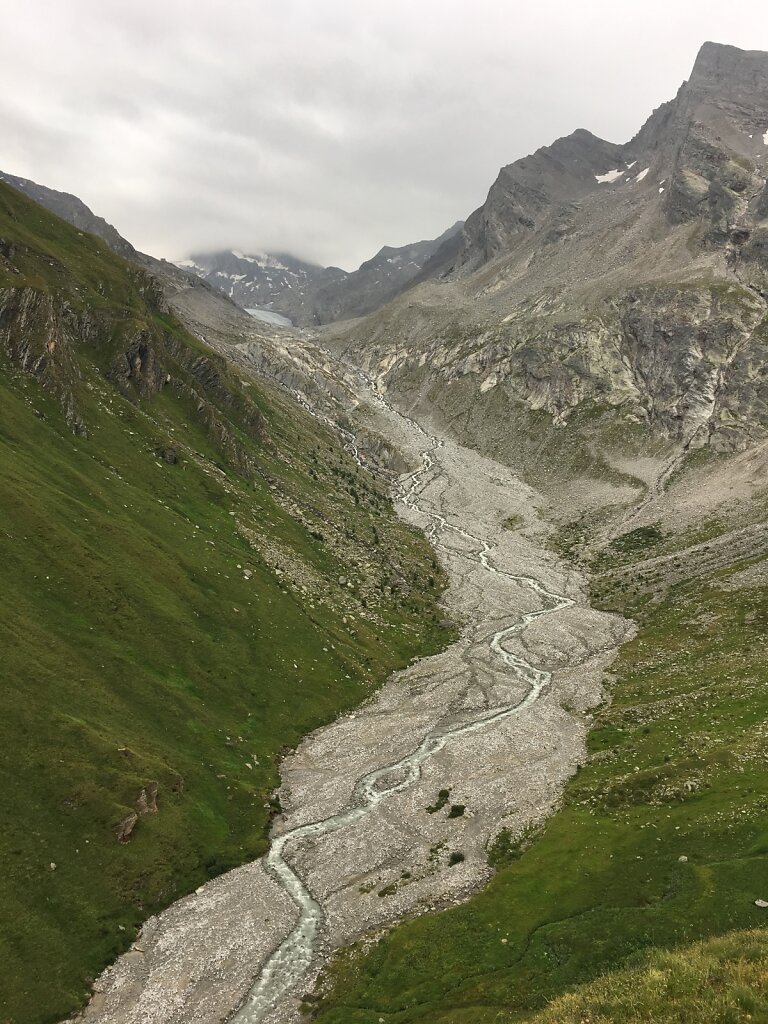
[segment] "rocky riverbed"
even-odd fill
[[[90,1024],[211,1024],[229,1019],[286,1024],[298,1020],[300,995],[309,989],[327,954],[373,928],[462,900],[488,877],[487,846],[503,826],[517,832],[552,812],[565,782],[583,758],[589,711],[604,699],[604,671],[631,628],[625,620],[589,608],[582,580],[546,549],[536,514],[537,495],[500,465],[446,439],[433,437],[362,388],[360,418],[403,453],[414,468],[398,482],[398,504],[406,520],[428,531],[450,576],[445,615],[464,624],[458,641],[445,651],[396,674],[364,707],[307,737],[282,766],[282,817],[275,822],[272,856],[223,875],[147,922],[133,947],[98,978],[93,999],[80,1018]],[[502,526],[512,514],[521,527],[513,531]]]

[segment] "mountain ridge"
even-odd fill
[[[760,441],[768,428],[768,408],[760,370],[768,327],[768,55],[753,50],[742,63],[739,50],[707,43],[697,59],[695,72],[672,99],[655,110],[630,142],[618,147],[580,130],[504,168],[491,187],[486,203],[468,218],[451,259],[438,251],[407,292],[351,328],[337,325],[323,329],[328,344],[363,364],[393,398],[436,417],[486,452],[532,474],[533,484],[558,486],[558,460],[547,469],[533,459],[543,427],[555,450],[578,449],[584,458],[608,458],[622,432],[642,434],[671,449],[738,450]],[[603,437],[592,436],[598,419]]]
[[[363,262],[357,270],[348,272],[336,267],[323,267],[305,262],[285,253],[247,254],[233,250],[194,255],[176,264],[183,269],[191,270],[222,291],[244,308],[262,307],[287,317],[300,326],[316,326],[332,321],[363,316],[387,302],[406,286],[443,242],[461,230],[461,222],[457,222],[435,239],[421,241],[398,247],[384,246],[371,258]]]
[[[766,57],[762,51],[744,51],[729,45],[706,42],[700,48],[689,79],[681,85],[676,98],[660,105],[630,141],[621,145],[608,142],[581,128],[502,168],[483,205],[466,219],[459,253],[446,270],[444,253],[437,252],[423,270],[420,278],[470,273],[505,251],[517,234],[533,228],[550,207],[577,201],[605,184],[625,178],[619,171],[631,169],[639,159],[643,170],[651,164],[656,149],[664,144],[664,135],[675,134],[682,149],[684,138],[690,135],[699,114],[712,116],[711,98],[719,97],[720,105],[736,124],[717,118],[717,126],[740,151],[758,147],[745,147],[734,126],[756,139],[768,127],[758,119],[765,97]],[[694,216],[685,182],[676,177],[663,201],[668,219]],[[617,177],[601,182],[598,178],[614,172]]]

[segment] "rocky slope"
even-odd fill
[[[249,255],[234,251],[194,255],[179,264],[180,268],[191,270],[222,291],[244,308],[263,307],[284,315],[299,325],[317,325],[367,314],[392,298],[419,273],[427,261],[445,241],[455,236],[462,226],[460,221],[437,239],[417,242],[398,248],[386,246],[354,272],[349,273],[335,267],[325,268],[303,262],[285,254],[263,254]]]
[[[621,468],[651,443],[659,468],[670,455],[703,446],[729,450],[744,448],[765,436],[768,420],[763,369],[768,339],[768,55],[707,43],[677,97],[657,110],[630,143],[616,147],[582,130],[503,169],[482,207],[468,218],[459,241],[437,253],[411,289],[352,329],[326,328],[327,342],[365,365],[398,400],[438,418],[460,438],[521,468],[539,486],[560,488],[564,477],[591,476],[599,504],[605,484],[621,483]],[[582,479],[567,495],[570,509],[590,504]],[[642,472],[633,482],[629,475],[622,484],[642,488]]]

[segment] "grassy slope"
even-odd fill
[[[733,932],[722,938],[712,939],[672,952],[654,952],[640,959],[638,964],[620,971],[610,973],[576,992],[559,998],[533,1020],[533,1024],[650,1024],[700,1024],[705,1021],[720,1024],[739,1024],[750,1021],[754,1024],[766,1024],[768,1020],[768,931]]]
[[[590,761],[568,785],[563,807],[523,852],[507,839],[493,851],[500,870],[487,889],[459,908],[402,925],[364,953],[354,950],[336,961],[317,1016],[328,1024],[429,1022],[433,1024],[529,1020],[541,1006],[576,987],[574,1002],[584,1016],[543,1016],[541,1020],[648,1020],[656,1017],[624,1016],[627,1004],[617,997],[605,1017],[596,1017],[606,985],[581,990],[608,970],[625,968],[648,952],[646,1005],[652,1005],[654,951],[682,947],[681,962],[690,958],[689,943],[708,936],[731,935],[730,957],[748,979],[751,943],[733,931],[766,925],[766,911],[753,905],[756,898],[768,899],[767,681],[768,586],[723,590],[735,567],[673,586],[653,602],[644,593],[633,611],[641,630],[618,657],[612,704],[601,712],[589,737]],[[699,1021],[694,982],[680,994],[678,1021]],[[625,591],[601,588],[603,606],[622,610],[629,598]],[[732,992],[732,1007],[717,1020],[745,1019]]]
[[[128,333],[146,329],[162,354],[165,340],[206,353],[147,299],[146,278],[97,243],[0,185],[0,240],[16,244],[12,260],[0,263],[0,289],[26,286],[99,316],[98,331],[72,349],[77,407],[90,436],[75,436],[64,421],[55,391],[0,356],[0,651],[0,765],[4,782],[0,790],[0,1020],[26,1023],[57,1020],[84,999],[89,980],[132,939],[135,927],[151,913],[220,871],[264,852],[280,749],[362,698],[395,667],[438,644],[435,599],[442,583],[426,541],[397,522],[381,488],[345,456],[334,437],[279,395],[253,383],[246,388],[215,363],[227,402],[216,411],[231,440],[259,469],[246,478],[226,458],[233,448],[204,425],[188,392],[166,388],[149,401],[119,391],[103,376]],[[149,782],[159,783],[158,813],[142,815],[130,843],[117,843],[116,830]],[[171,445],[180,456],[174,465],[157,456]],[[247,423],[261,417],[263,429],[249,431]],[[342,574],[355,583],[352,589],[337,582]]]

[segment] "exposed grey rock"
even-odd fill
[[[158,812],[157,799],[159,788],[158,783],[154,782],[150,782],[142,789],[136,802],[136,807],[137,811],[140,816]]]
[[[135,812],[130,812],[120,823],[117,829],[117,841],[124,844],[129,841],[138,822],[140,816]]]

